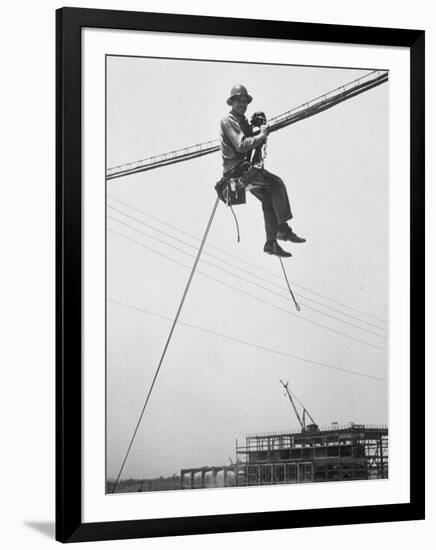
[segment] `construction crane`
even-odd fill
[[[280,382],[285,389],[296,416],[301,427],[302,433],[313,433],[319,431],[318,426],[310,414],[301,402],[299,402],[303,409],[302,417],[299,413],[291,393],[288,387],[289,383],[288,380],[285,384],[281,379]],[[311,423],[306,425],[306,416],[310,419]]]

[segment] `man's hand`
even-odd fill
[[[260,134],[264,137],[266,138],[268,135],[270,130],[268,124],[263,124],[265,125],[261,125],[260,130]]]

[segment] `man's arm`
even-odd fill
[[[228,118],[224,118],[221,122],[222,131],[236,150],[240,153],[245,153],[255,148],[265,140],[265,132],[260,132],[257,136],[249,137],[245,136],[237,123]]]

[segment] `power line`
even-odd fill
[[[333,299],[323,294],[301,285],[292,280],[290,282],[295,286],[302,289],[323,299],[350,310],[378,321],[386,324],[387,321],[378,317]],[[150,214],[143,210],[133,206],[126,202],[117,198],[112,195],[108,195],[108,197],[136,211],[141,213],[150,218],[174,230],[197,241],[200,240],[197,236],[193,235]],[[282,278],[278,275],[232,253],[215,245],[209,243],[208,246],[235,259],[240,262],[250,266],[271,276],[280,279]],[[385,329],[361,319],[362,322],[383,330]],[[324,307],[328,308],[329,306],[325,305]]]
[[[211,330],[187,322],[179,321],[179,324],[195,330],[245,345],[258,349],[311,364],[317,366],[334,370],[357,376],[373,379],[380,381],[386,382],[388,379],[361,372],[338,367],[333,365],[292,354],[268,347]],[[125,303],[121,301],[109,298],[108,301],[133,310],[168,321],[172,321],[171,318],[151,311],[141,307]]]
[[[226,286],[238,292],[255,300],[268,305],[273,308],[298,318],[325,330],[342,336],[382,351],[388,351],[387,349],[360,339],[327,326],[302,316],[299,314],[295,314],[287,310],[242,290],[201,271],[197,270],[197,272],[210,279],[224,286]],[[172,262],[189,269],[191,268],[185,264],[149,247],[148,246],[112,229],[107,230],[115,234],[116,234],[122,238],[167,259]]]
[[[288,297],[283,295],[255,282],[252,281],[219,266],[211,262],[203,260],[204,264],[209,265],[227,274],[240,279],[269,293],[288,301]],[[184,250],[139,229],[123,221],[108,215],[108,218],[121,224],[131,229],[156,241],[174,249],[190,257],[195,257],[195,256]],[[385,336],[349,322],[307,305],[303,302],[301,302],[307,309],[323,315],[336,321],[384,339],[388,338]]]
[[[134,221],[168,237],[190,248],[196,249],[196,247],[191,244],[149,224],[140,219],[110,205],[107,205],[110,209]],[[386,331],[387,329],[336,309],[304,295],[296,292],[295,294],[303,299],[335,312],[344,316],[373,327],[379,330]],[[268,279],[221,258],[209,252],[204,252],[203,254],[211,257],[223,263],[239,270],[249,275],[283,290],[286,290],[282,285]],[[136,228],[119,220],[119,219],[108,216],[108,218],[113,219],[130,227],[136,231],[141,232]],[[316,309],[306,305],[307,308],[328,316],[329,315]],[[154,237],[144,232],[141,233],[153,239]],[[372,334],[379,335],[371,331],[366,331]],[[342,322],[346,321],[338,320]],[[350,324],[352,326],[356,325]]]
[[[387,321],[376,316],[365,312],[338,301],[297,283],[294,281],[290,281],[293,285],[332,303],[374,319],[383,323],[387,323]],[[198,241],[200,239],[195,236],[148,213],[141,209],[135,207],[111,195],[107,195],[112,199],[130,208],[139,212],[152,219],[193,239]],[[276,274],[253,263],[214,245],[208,243],[208,246],[241,262],[280,280],[282,278]],[[363,319],[355,319],[381,330],[387,330],[382,327],[368,322]],[[329,306],[316,302],[324,307],[329,308]],[[338,312],[346,315],[346,313]]]

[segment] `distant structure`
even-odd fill
[[[248,435],[245,439],[245,444],[240,446],[236,440],[236,462],[225,466],[207,466],[181,470],[181,489],[242,486],[250,486],[315,482],[384,479],[388,477],[388,430],[386,426],[361,425],[350,422],[347,426],[339,427],[337,421],[327,428],[320,429],[306,409],[290,391],[287,383],[280,381],[286,392],[301,427],[301,431]],[[294,400],[298,401],[303,409],[303,416],[299,414]],[[306,425],[306,416],[310,419],[311,423]]]
[[[294,483],[333,481],[345,481],[375,479],[383,479],[388,477],[388,429],[384,426],[368,426],[355,424],[351,426],[330,428],[314,431],[248,435],[243,446],[236,445],[237,464],[226,466],[201,467],[181,470],[181,489],[217,487],[250,486]]]

